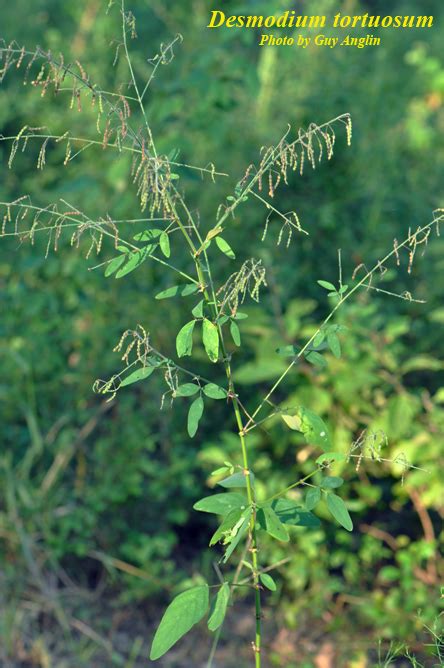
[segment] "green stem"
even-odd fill
[[[283,372],[252,414],[246,425],[246,429],[249,429],[251,425],[255,425],[255,418],[290,371],[306,351],[319,332],[333,317],[338,309],[359,289],[367,284],[367,282],[377,270],[381,269],[390,258],[397,255],[402,248],[406,247],[410,244],[413,237],[426,232],[433,226],[437,226],[442,217],[433,220],[406,237],[403,242],[394,247],[394,249],[386,254],[382,260],[378,260],[372,269],[366,272],[363,278],[344,295],[340,299],[318,328],[301,349],[296,356]]]
[[[228,382],[230,396],[232,400],[241,446],[243,467],[245,476],[248,502],[254,509],[250,520],[249,531],[251,538],[251,546],[253,573],[253,580],[255,591],[255,617],[256,617],[254,650],[255,654],[255,668],[261,668],[261,640],[262,636],[261,623],[262,618],[258,560],[258,547],[256,521],[255,500],[250,471],[248,454],[240,406],[235,389],[230,362],[226,352],[223,336],[222,327],[218,325],[219,334],[224,365]],[[207,268],[212,296],[209,295],[205,287],[204,292],[205,299],[212,304],[213,315],[217,317],[216,297],[207,257],[205,252]],[[195,260],[199,281],[205,285],[201,264],[196,256]]]
[[[222,624],[217,630],[213,641],[210,653],[207,664],[207,668],[212,668],[213,664],[214,657],[216,652],[220,636],[222,629]]]

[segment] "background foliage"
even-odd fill
[[[169,285],[169,277],[148,263],[122,281],[107,279],[68,244],[45,259],[45,242],[17,247],[16,240],[1,240],[0,284],[3,313],[0,324],[2,446],[0,460],[0,531],[1,567],[0,656],[5,665],[134,665],[167,598],[184,579],[211,572],[211,558],[198,554],[208,543],[212,521],[190,510],[207,483],[207,475],[228,456],[237,459],[237,444],[224,402],[216,402],[192,444],[185,432],[185,407],[159,410],[161,390],[155,379],[120,393],[117,402],[105,405],[91,390],[94,379],[112,374],[120,364],[111,351],[125,328],[142,322],[164,353],[174,355],[174,334],[185,320],[184,306],[154,301],[154,294]],[[211,217],[262,145],[276,141],[289,122],[298,127],[349,111],[355,123],[352,150],[339,145],[332,161],[296,179],[277,195],[281,210],[295,208],[310,236],[298,236],[288,248],[276,245],[277,231],[272,228],[262,244],[263,212],[253,206],[241,211],[226,238],[243,259],[260,256],[268,267],[270,289],[259,305],[247,307],[250,318],[242,328],[244,348],[235,358],[237,382],[253,405],[283,366],[274,349],[312,332],[329,306],[316,280],[337,278],[337,249],[342,248],[345,276],[360,262],[373,262],[408,230],[430,220],[432,209],[442,206],[444,93],[442,2],[394,2],[390,14],[435,14],[433,30],[385,31],[381,46],[373,49],[258,49],[255,31],[205,30],[209,8],[204,1],[169,2],[133,0],[139,38],[135,46],[135,65],[142,73],[161,42],[180,31],[185,38],[170,66],[160,69],[147,100],[150,118],[160,151],[179,149],[183,161],[204,165],[211,161],[231,176],[213,183],[183,174],[183,181],[203,219]],[[320,373],[301,364],[278,399],[293,397],[321,413],[332,429],[336,448],[345,450],[362,429],[382,430],[388,435],[387,459],[403,452],[416,467],[402,483],[400,466],[377,464],[347,475],[347,492],[357,529],[352,534],[336,533],[328,524],[313,532],[301,532],[292,546],[294,557],[281,567],[282,587],[271,599],[282,604],[281,626],[305,648],[303,633],[314,619],[316,632],[341,640],[347,661],[381,639],[407,642],[419,652],[424,622],[431,625],[439,611],[439,532],[442,526],[442,437],[444,422],[443,245],[435,239],[409,276],[405,263],[393,278],[390,290],[411,290],[426,306],[362,293],[357,303],[344,307],[339,323],[349,326],[342,357]],[[0,200],[7,201],[26,193],[42,207],[62,196],[94,216],[137,217],[134,193],[127,181],[128,162],[105,150],[88,151],[62,171],[58,152],[49,153],[45,170],[35,172],[39,147],[31,147],[7,170],[9,147],[1,143]],[[79,58],[92,77],[111,87],[127,76],[120,65],[111,67],[120,17],[100,0],[69,3],[18,0],[2,8],[2,37]],[[0,132],[14,136],[24,125],[45,126],[52,132],[94,130],[94,115],[86,108],[80,115],[64,97],[41,99],[37,91],[9,73],[0,91]],[[309,472],[308,453],[300,438],[275,424],[255,433],[256,475],[277,490],[288,482],[288,471]],[[317,0],[316,13],[386,13],[383,2]],[[274,646],[276,665],[313,665],[308,644],[306,664],[285,656],[286,635],[282,632]],[[286,10],[288,2],[243,2],[254,13]],[[224,12],[240,14],[239,3],[229,1]],[[143,621],[126,629],[128,615]],[[57,626],[69,642],[59,647]],[[271,559],[287,557],[275,545]]]

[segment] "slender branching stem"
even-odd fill
[[[402,243],[399,243],[370,269],[346,294],[341,297],[322,323],[304,345],[292,361],[282,373],[262,400],[252,414],[246,425],[246,430],[253,424],[256,417],[281,383],[298,361],[304,354],[322,328],[331,320],[342,305],[359,289],[366,286],[368,280],[391,258],[398,255],[400,249],[408,246],[411,242],[413,234],[409,234]],[[414,234],[423,234],[433,227],[437,226],[443,216],[436,218],[418,229]]]

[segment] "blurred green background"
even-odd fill
[[[159,409],[163,384],[156,377],[122,392],[108,405],[92,392],[92,383],[120,369],[120,360],[111,352],[124,329],[142,323],[165,354],[174,355],[174,335],[185,320],[188,303],[155,302],[154,294],[171,284],[171,276],[148,263],[121,281],[104,278],[102,270],[89,271],[99,261],[69,246],[69,238],[45,259],[46,240],[37,238],[34,247],[6,237],[0,244],[1,321],[0,326],[2,444],[0,454],[0,663],[7,667],[143,666],[155,623],[176,587],[200,573],[213,578],[212,558],[207,547],[213,521],[191,510],[194,502],[208,491],[208,475],[228,457],[238,462],[238,446],[230,411],[218,401],[191,443],[185,430],[186,406]],[[278,230],[271,225],[265,242],[261,242],[265,213],[253,203],[243,207],[225,236],[242,260],[259,256],[268,267],[269,288],[258,305],[248,305],[249,320],[241,323],[244,347],[234,356],[235,376],[245,403],[253,408],[283,366],[274,349],[311,333],[330,307],[316,279],[337,280],[337,248],[342,249],[345,279],[361,261],[371,266],[411,229],[430,221],[434,209],[443,205],[444,147],[443,6],[441,0],[390,3],[390,14],[434,14],[435,26],[427,30],[385,30],[380,47],[361,49],[258,49],[256,30],[206,30],[211,5],[203,0],[135,0],[127,5],[136,14],[138,39],[131,44],[137,74],[149,76],[148,58],[179,31],[185,38],[170,66],[160,68],[147,97],[147,110],[160,153],[180,149],[180,160],[201,166],[211,162],[231,176],[211,182],[183,171],[180,183],[205,226],[263,145],[277,141],[289,123],[296,128],[350,111],[354,124],[352,148],[339,136],[334,157],[276,192],[276,203],[283,210],[295,209],[310,236],[298,235],[289,247],[276,245]],[[439,538],[443,518],[444,335],[443,244],[434,237],[409,275],[406,260],[388,276],[387,288],[396,292],[411,291],[424,305],[364,292],[345,305],[337,322],[348,326],[342,360],[332,360],[322,373],[302,365],[275,397],[279,401],[296,400],[322,414],[332,430],[336,449],[345,451],[364,428],[386,432],[385,458],[391,459],[402,452],[417,467],[402,480],[400,466],[380,463],[345,469],[346,494],[356,527],[351,535],[326,522],[320,530],[295,533],[290,548],[265,544],[268,563],[291,557],[279,570],[279,591],[268,596],[267,666],[376,666],[379,640],[384,654],[391,643],[407,643],[425,665],[437,665],[427,658],[425,625],[433,625],[439,613]],[[62,151],[50,149],[44,171],[35,170],[40,146],[32,141],[8,171],[9,144],[1,142],[0,200],[9,201],[28,193],[36,205],[45,206],[62,197],[95,218],[108,213],[114,218],[133,218],[140,215],[127,159],[112,151],[88,149],[64,169]],[[103,1],[16,0],[1,7],[1,36],[32,48],[37,44],[81,63],[104,88],[113,89],[129,79],[123,60],[112,66],[120,28],[119,11]],[[32,86],[24,86],[21,72],[9,71],[0,89],[0,133],[14,136],[24,126],[47,126],[49,133],[96,137],[94,109],[69,110],[70,95],[42,97]],[[257,478],[275,491],[314,466],[299,436],[276,423],[252,436]],[[224,630],[217,666],[249,666],[250,600],[247,596]],[[316,0],[316,14],[388,14],[386,3]],[[159,666],[204,666],[211,640],[187,641]],[[313,3],[223,2],[225,13],[271,13],[293,8],[313,14]],[[221,254],[213,259],[221,284],[232,270]],[[102,258],[113,255],[109,244]]]

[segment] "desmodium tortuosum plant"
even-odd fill
[[[254,592],[255,635],[252,644],[255,668],[260,668],[262,656],[262,598],[264,590],[277,589],[271,572],[277,565],[267,563],[260,548],[263,533],[280,542],[288,542],[294,526],[309,530],[321,523],[313,512],[323,500],[333,520],[349,532],[353,529],[352,520],[339,490],[344,479],[329,473],[334,462],[370,459],[383,461],[381,450],[385,436],[363,433],[346,454],[335,451],[325,422],[308,406],[274,404],[274,393],[300,359],[321,368],[328,363],[324,351],[340,358],[343,327],[333,322],[336,311],[360,289],[371,290],[414,302],[411,293],[394,294],[381,283],[390,260],[398,266],[404,253],[409,272],[419,246],[424,249],[433,230],[438,233],[444,214],[436,210],[431,221],[409,233],[370,268],[359,265],[347,285],[343,281],[340,252],[338,282],[317,281],[331,299],[331,312],[304,345],[286,345],[275,352],[288,358],[288,366],[256,407],[246,407],[233,381],[233,357],[241,345],[242,305],[248,299],[259,301],[260,291],[267,288],[266,267],[253,257],[236,266],[236,254],[223,236],[238,209],[253,199],[265,206],[264,239],[271,224],[279,227],[277,242],[289,245],[294,234],[306,234],[295,212],[282,212],[272,204],[276,188],[295,171],[302,175],[306,166],[314,168],[317,162],[332,157],[339,129],[350,146],[352,135],[351,117],[346,113],[321,125],[313,124],[293,135],[290,127],[277,144],[262,148],[258,162],[249,166],[233,191],[217,209],[213,222],[205,227],[188,204],[179,179],[185,170],[194,170],[204,178],[224,177],[212,165],[202,168],[178,162],[174,157],[158,154],[145,103],[147,90],[160,67],[170,62],[181,37],[164,46],[149,63],[150,72],[144,80],[134,71],[128,41],[135,37],[135,18],[122,1],[119,5],[123,34],[115,58],[125,60],[130,82],[116,92],[108,92],[91,80],[81,63],[72,63],[39,48],[32,52],[14,43],[0,45],[1,80],[13,69],[24,69],[27,80],[45,95],[67,95],[71,108],[95,108],[96,116],[92,137],[77,136],[73,133],[51,134],[47,129],[24,126],[16,136],[0,136],[1,141],[11,143],[9,163],[32,142],[39,142],[37,168],[44,169],[48,146],[60,151],[60,161],[67,166],[81,153],[98,148],[114,151],[116,159],[129,154],[133,157],[130,177],[143,214],[120,221],[107,214],[95,220],[64,198],[45,207],[35,206],[27,195],[10,202],[1,202],[3,213],[2,235],[33,243],[36,235],[47,235],[47,253],[56,249],[65,233],[77,248],[88,238],[86,257],[102,252],[105,240],[111,242],[112,257],[98,265],[110,280],[122,278],[148,261],[159,263],[177,279],[172,286],[155,295],[156,300],[188,298],[191,312],[175,338],[177,361],[163,354],[141,324],[124,332],[115,350],[121,353],[125,368],[108,380],[95,382],[95,390],[112,398],[125,386],[148,379],[153,374],[162,374],[167,387],[162,399],[189,401],[187,428],[190,439],[196,435],[205,410],[210,413],[212,401],[226,401],[233,409],[233,426],[239,437],[239,459],[226,463],[212,474],[222,491],[196,501],[195,511],[215,514],[221,521],[209,544],[221,546],[223,553],[216,570],[220,581],[215,584],[202,583],[179,594],[169,605],[153,638],[150,659],[158,659],[207,614],[209,630],[216,634],[209,661],[211,666],[227,607],[235,599],[237,588],[248,586]],[[299,431],[318,452],[311,473],[267,497],[257,495],[248,438],[251,431],[272,418],[282,419],[288,428]],[[193,357],[193,345],[200,339],[209,361],[209,370],[205,378],[182,360]],[[227,268],[222,277],[214,275],[212,259],[216,253],[225,255]],[[223,368],[226,383],[215,382],[217,367]],[[138,231],[127,239],[121,231],[138,225]],[[290,494],[297,486],[306,490],[305,496]]]

